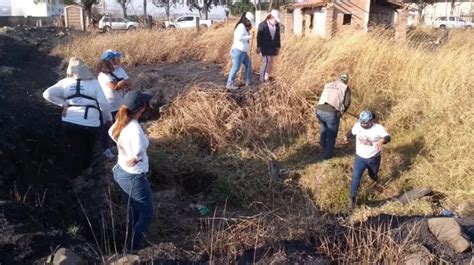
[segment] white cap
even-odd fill
[[[275,10],[271,10],[270,15],[275,18],[275,19],[278,23],[282,22],[280,20],[280,13],[279,11],[274,9]]]
[[[254,15],[250,12],[246,12],[245,17],[247,19],[253,24],[254,19]]]

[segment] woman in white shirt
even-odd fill
[[[108,132],[117,145],[118,151],[118,160],[117,164],[113,169],[114,180],[117,182],[124,192],[128,194],[130,198],[131,214],[131,248],[136,250],[143,247],[143,242],[142,238],[153,218],[154,214],[154,210],[151,190],[147,175],[149,168],[147,152],[149,141],[138,121],[140,117],[145,111],[152,96],[138,91],[131,91],[125,95],[123,103],[116,116],[116,121],[111,127]]]
[[[77,57],[72,57],[69,62],[66,77],[44,91],[43,97],[50,102],[63,108],[62,117],[62,125],[64,132],[64,141],[66,154],[64,158],[69,174],[76,174],[90,165],[93,149],[102,124],[111,124],[112,119],[107,101],[97,81],[83,61]]]
[[[227,81],[226,86],[227,89],[238,89],[238,87],[234,85],[235,78],[240,69],[241,64],[243,64],[245,68],[245,86],[249,86],[251,84],[252,76],[252,70],[251,61],[248,53],[250,46],[250,41],[251,37],[250,32],[252,26],[252,22],[254,18],[253,13],[247,12],[242,15],[240,19],[236,25],[234,31],[233,44],[231,49],[232,65]]]
[[[131,82],[128,75],[122,67],[120,60],[122,56],[120,52],[112,50],[107,50],[102,53],[98,68],[98,81],[107,100],[110,106],[110,110],[112,114],[112,118],[114,119],[123,101],[124,96],[131,87]],[[108,127],[105,127],[102,133],[102,146],[104,153],[103,153],[106,157],[111,158],[115,157],[117,151],[111,148],[112,143],[108,137],[107,134]]]

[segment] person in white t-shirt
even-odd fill
[[[118,111],[123,101],[125,95],[131,88],[131,82],[129,77],[125,71],[121,66],[120,61],[122,55],[119,51],[107,50],[101,55],[101,59],[98,69],[99,73],[97,78],[105,96],[106,96],[107,100],[109,103],[111,111],[114,115]]]
[[[98,80],[104,94],[110,106],[110,110],[114,119],[123,101],[124,96],[131,88],[131,82],[125,70],[121,67],[120,60],[122,55],[119,51],[107,50],[102,53],[98,69]],[[111,147],[112,143],[108,137],[107,134],[108,127],[104,127],[102,134],[102,141],[103,153],[106,157],[111,158],[115,157],[116,153],[115,149]]]
[[[241,65],[243,64],[245,68],[245,86],[250,86],[252,79],[252,70],[251,61],[248,52],[250,48],[250,42],[251,36],[250,31],[252,27],[252,22],[254,18],[253,13],[247,12],[242,14],[242,15],[235,27],[233,37],[233,43],[231,49],[232,67],[229,73],[228,80],[227,78],[226,88],[232,90],[238,89],[238,87],[234,85],[235,78],[240,69]]]
[[[65,161],[69,174],[76,174],[90,165],[93,150],[101,125],[107,124],[111,124],[112,118],[108,103],[97,81],[83,61],[77,57],[72,57],[69,62],[66,77],[44,91],[43,97],[50,102],[63,108],[62,119],[62,125],[64,133],[64,143],[66,150]]]
[[[359,116],[359,120],[347,134],[346,137],[347,142],[352,137],[356,136],[356,152],[353,169],[350,192],[349,205],[350,208],[354,208],[356,204],[357,191],[360,185],[361,178],[365,170],[367,169],[370,178],[376,182],[380,179],[378,175],[381,161],[381,157],[382,145],[391,141],[390,136],[382,125],[374,123],[374,116],[369,110],[363,110]]]
[[[149,169],[149,165],[147,151],[149,144],[149,140],[138,121],[141,115],[146,111],[152,96],[135,90],[126,94],[122,105],[117,114],[115,123],[110,128],[108,132],[110,136],[116,144],[118,149],[118,161],[116,165],[113,169],[114,180],[118,183],[122,190],[130,196],[131,216],[131,246],[132,250],[137,250],[143,247],[143,243],[142,236],[147,230],[154,216],[154,209],[151,189],[147,176]]]

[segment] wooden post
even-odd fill
[[[200,30],[200,18],[198,17],[196,17],[196,28],[199,33]]]

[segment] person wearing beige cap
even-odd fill
[[[243,64],[245,68],[245,86],[250,86],[252,79],[252,70],[251,61],[249,56],[248,51],[250,47],[250,42],[251,36],[250,31],[252,27],[252,22],[254,18],[253,14],[250,12],[243,13],[240,19],[236,25],[234,31],[233,44],[231,49],[232,67],[229,74],[227,81],[226,88],[231,90],[239,88],[234,84],[235,78],[240,69],[240,66]]]
[[[260,80],[262,83],[270,80],[270,76],[275,57],[279,54],[280,49],[281,45],[280,40],[280,18],[278,10],[273,10],[267,15],[266,19],[259,24],[257,34],[257,54],[262,54],[262,62],[260,70]]]
[[[66,154],[65,161],[70,174],[77,174],[90,165],[93,149],[101,126],[105,123],[111,123],[112,118],[107,101],[98,82],[83,61],[76,57],[71,57],[69,63],[67,70],[67,77],[59,81],[55,84],[44,91],[43,96],[46,100],[54,104],[63,108],[62,115],[62,124],[64,135],[64,141]]]

